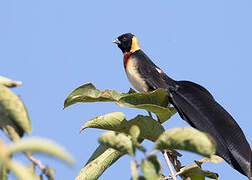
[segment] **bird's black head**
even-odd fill
[[[121,49],[123,53],[128,52],[133,52],[139,49],[140,49],[139,46],[137,38],[132,34],[131,33],[127,33],[125,34],[124,34],[120,36],[116,39],[113,42],[117,44],[120,49]]]

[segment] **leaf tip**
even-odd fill
[[[30,128],[25,132],[29,135],[31,135],[32,131],[32,129]]]
[[[82,126],[79,131],[79,133],[80,133],[87,128],[86,126]]]
[[[22,85],[22,82],[20,81],[16,81],[16,86],[18,86]]]
[[[67,99],[64,101],[63,110],[69,106],[68,103]]]

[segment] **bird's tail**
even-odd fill
[[[232,167],[252,180],[252,169],[251,165],[252,159],[252,154],[251,149],[246,139],[244,134],[239,126],[232,117],[222,106],[217,103],[209,92],[201,86],[191,82],[185,81],[177,81],[178,88],[174,90],[172,88],[170,91],[172,98],[173,103],[183,119],[187,121],[190,125],[198,129],[211,135],[214,139],[217,145],[216,153],[228,162]]]
[[[250,175],[248,176],[249,180],[252,180],[252,157],[251,155],[250,162]],[[251,152],[251,154],[252,154],[252,153]]]

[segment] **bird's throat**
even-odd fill
[[[126,68],[130,57],[132,53],[130,52],[126,52],[125,51],[123,60],[124,62],[124,68]]]

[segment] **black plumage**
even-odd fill
[[[169,95],[170,101],[178,111],[182,119],[188,122],[193,127],[209,134],[213,137],[217,145],[216,154],[220,156],[235,169],[252,180],[252,171],[251,166],[252,156],[251,149],[246,139],[244,134],[239,126],[232,117],[214,98],[205,88],[195,83],[187,81],[176,81],[167,76],[160,68],[156,66],[140,48],[133,50],[129,47],[131,53],[128,60],[129,61],[134,61],[137,70],[133,72],[138,74],[142,80],[144,80],[148,87],[148,92],[160,88],[165,89]],[[123,35],[117,39],[122,39]],[[123,52],[127,53],[124,48]],[[131,41],[132,44],[135,41]],[[134,37],[131,33],[132,37]]]

